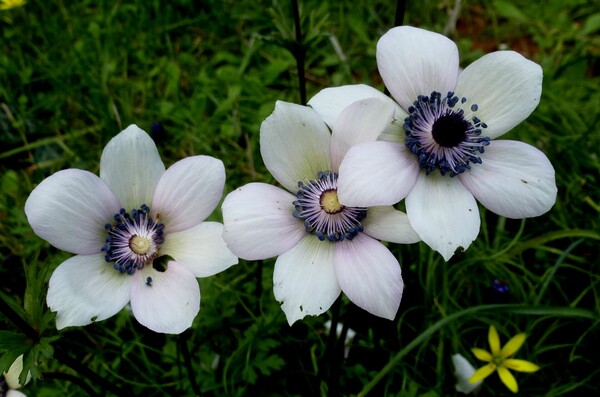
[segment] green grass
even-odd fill
[[[289,327],[272,293],[273,260],[244,262],[214,277],[200,280],[203,306],[191,329],[181,336],[158,335],[139,325],[126,310],[113,318],[85,327],[58,332],[43,298],[51,272],[70,255],[58,251],[33,234],[22,209],[31,190],[46,177],[64,168],[79,168],[97,173],[101,150],[111,137],[133,122],[153,135],[166,166],[188,155],[205,154],[222,159],[227,171],[226,191],[253,181],[274,182],[261,160],[258,143],[259,125],[272,111],[276,100],[300,102],[295,59],[293,14],[288,1],[51,1],[29,1],[25,6],[0,12],[0,296],[43,337],[37,342],[27,339],[8,318],[0,316],[1,368],[19,351],[30,350],[26,357],[42,377],[22,390],[29,396],[80,396],[89,392],[104,395],[103,385],[80,369],[88,368],[127,395],[193,395],[192,378],[204,395],[259,396],[298,395],[354,395],[370,387],[370,396],[455,396],[451,353],[461,353],[477,366],[471,347],[487,348],[487,330],[490,324],[497,326],[503,343],[519,331],[530,335],[517,357],[538,363],[542,370],[533,374],[516,373],[522,396],[582,396],[600,393],[597,353],[600,346],[600,158],[600,13],[595,2],[550,0],[542,7],[527,0],[464,2],[455,31],[449,35],[458,43],[464,67],[483,54],[501,48],[515,49],[544,67],[543,99],[534,113],[505,138],[525,141],[543,150],[555,166],[559,191],[556,205],[544,216],[523,221],[504,219],[482,209],[482,228],[476,243],[447,263],[423,244],[390,247],[401,260],[405,285],[403,300],[395,322],[375,318],[350,303],[345,296],[321,317],[308,318]],[[377,39],[393,25],[395,5],[392,1],[353,0],[340,2],[300,1],[305,47],[308,98],[327,86],[364,83],[383,89],[374,57]],[[445,29],[452,1],[408,1],[405,23],[441,32]],[[342,358],[342,345],[327,333],[323,323],[332,318],[357,331],[347,360]],[[495,375],[485,380],[480,396],[512,396]],[[493,280],[502,279],[510,286],[507,294],[494,293]],[[79,371],[66,364],[64,354],[75,358]],[[185,366],[189,350],[191,369]],[[220,220],[220,210],[211,219]]]

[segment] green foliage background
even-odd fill
[[[202,305],[192,329],[180,336],[154,334],[137,323],[127,310],[108,320],[85,327],[58,332],[44,302],[49,274],[69,255],[55,249],[33,234],[22,209],[30,192],[42,179],[63,168],[80,168],[97,173],[101,150],[111,137],[133,122],[151,133],[167,166],[187,155],[206,154],[222,159],[227,169],[227,192],[250,181],[274,182],[262,163],[258,145],[259,124],[272,112],[276,100],[300,102],[294,51],[298,51],[289,1],[212,0],[33,1],[0,14],[0,298],[34,330],[34,335],[24,333],[14,320],[0,314],[0,370],[5,370],[17,354],[25,353],[26,365],[38,379],[22,390],[29,396],[129,395],[195,395],[266,396],[353,395],[373,387],[371,395],[408,396],[450,396],[456,393],[450,354],[461,353],[477,366],[470,347],[487,348],[487,328],[495,323],[503,341],[520,331],[530,335],[517,357],[538,363],[542,369],[534,374],[516,374],[523,396],[592,396],[600,391],[599,347],[600,265],[598,242],[600,238],[600,10],[593,0],[550,0],[541,5],[525,0],[463,1],[457,24],[452,23],[451,12],[456,3],[448,0],[408,1],[404,23],[448,34],[459,46],[463,67],[484,54],[499,49],[512,49],[541,64],[544,70],[543,94],[538,110],[505,138],[525,141],[543,150],[555,165],[559,192],[556,206],[544,216],[524,221],[508,220],[482,210],[482,228],[477,242],[447,263],[425,245],[389,246],[401,261],[405,283],[404,298],[395,322],[375,318],[342,298],[325,314],[289,326],[272,293],[273,260],[241,263],[213,278],[201,279]],[[309,0],[300,2],[308,98],[327,86],[362,83],[384,89],[374,60],[377,39],[392,26],[396,5],[393,1],[363,0],[328,2]],[[324,327],[329,318],[357,331],[347,358],[343,357],[343,343]],[[511,395],[494,374],[484,382],[481,396]],[[508,284],[508,294],[498,294],[491,286],[496,278]],[[221,220],[218,209],[210,219]]]

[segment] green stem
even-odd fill
[[[468,308],[449,315],[439,320],[427,329],[407,345],[392,358],[367,385],[366,384],[356,397],[361,397],[367,395],[408,353],[421,344],[442,328],[453,321],[468,315],[480,312],[493,311],[506,311],[519,314],[540,315],[549,315],[586,318],[598,321],[599,315],[585,309],[566,307],[533,306],[513,304],[495,304],[493,305],[481,305]]]
[[[39,336],[38,332],[34,329],[22,318],[16,313],[4,299],[2,295],[0,295],[0,311],[6,318],[12,322],[14,326],[18,329],[35,343],[39,342]]]
[[[570,245],[561,255],[557,260],[555,264],[548,275],[545,279],[539,292],[537,297],[534,302],[535,305],[539,304],[545,292],[558,269],[563,262],[573,249],[577,247],[580,243],[584,241],[584,239],[579,239]]]
[[[558,239],[569,238],[585,238],[597,240],[600,240],[600,234],[599,234],[592,230],[580,229],[570,229],[566,230],[561,230],[550,232],[538,237],[533,238],[529,240],[516,245],[507,252],[505,253],[508,258],[519,254],[527,249],[537,247]]]

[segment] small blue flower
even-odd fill
[[[493,282],[492,288],[497,292],[501,294],[506,294],[509,290],[508,282],[506,280],[500,279],[495,279]]]

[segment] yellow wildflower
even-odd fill
[[[484,366],[476,370],[474,374],[469,378],[469,383],[475,383],[481,381],[494,372],[497,371],[502,382],[514,393],[518,393],[518,386],[516,380],[509,369],[522,372],[534,372],[540,369],[537,365],[525,360],[509,358],[516,353],[523,344],[526,338],[526,334],[522,333],[518,334],[509,340],[504,347],[500,348],[500,339],[495,328],[492,324],[489,329],[488,338],[491,352],[476,348],[472,349],[473,354],[480,360],[489,363]]]
[[[24,5],[27,2],[24,0],[0,0],[0,10],[6,10]]]

